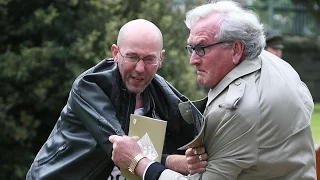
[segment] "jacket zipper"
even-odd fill
[[[66,149],[67,147],[67,142],[64,143],[64,144],[57,149],[54,153],[50,155],[45,158],[41,159],[38,160],[38,165],[41,166],[46,163],[50,161],[58,154],[62,151]]]

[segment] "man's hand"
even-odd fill
[[[186,150],[185,155],[186,155],[187,167],[189,171],[190,174],[201,173],[202,173],[205,171],[207,164],[208,155],[205,152],[205,151],[204,147],[199,147],[195,148],[190,148]]]
[[[167,168],[179,172],[183,174],[191,174],[200,173],[204,172],[207,165],[208,156],[205,152],[205,150],[202,146],[197,148],[190,148],[185,151],[185,156],[181,155],[170,155],[167,157],[166,164]],[[137,142],[133,138],[128,136],[123,136],[113,135],[109,137],[109,141],[113,144],[112,159],[115,164],[122,169],[127,169],[130,165],[135,156],[142,152]],[[138,164],[135,170],[136,173],[141,176],[147,166],[151,161],[144,157]]]
[[[140,147],[136,141],[133,137],[125,136],[112,135],[109,137],[109,141],[113,144],[112,159],[115,164],[116,165],[122,169],[128,169],[132,161],[138,154],[142,153]],[[151,161],[147,158],[142,158],[138,163],[134,170],[134,171],[137,175],[142,177],[144,172],[148,165]]]
[[[142,152],[140,148],[136,141],[132,137],[126,136],[111,135],[109,138],[109,141],[113,144],[112,159],[115,164],[122,169],[127,169],[130,165],[135,156]]]
[[[187,164],[187,160],[185,155],[168,155],[166,159],[165,165],[167,168],[180,173],[188,176],[189,172]]]
[[[186,150],[185,155],[169,155],[166,159],[166,167],[177,172],[181,173],[185,175],[189,174],[202,173],[204,172],[207,165],[207,161],[208,157],[203,147],[199,147],[197,148],[190,148]]]

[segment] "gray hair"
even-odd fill
[[[258,17],[253,11],[243,9],[240,4],[235,2],[226,0],[226,1],[211,2],[195,8],[187,12],[185,23],[190,30],[192,27],[200,18],[209,16],[213,13],[217,13],[220,14],[221,21],[220,27],[218,31],[215,36],[215,41],[226,41],[231,42],[237,40],[241,40],[245,43],[245,48],[244,52],[245,58],[250,59],[254,58],[260,55],[265,46],[265,41],[264,30],[263,26],[259,21]]]

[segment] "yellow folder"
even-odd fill
[[[138,137],[137,141],[144,155],[148,157],[148,159],[159,162],[161,161],[162,152],[163,148],[166,130],[167,122],[162,120],[151,118],[149,117],[132,114],[131,113],[130,120],[129,131],[128,136],[133,137],[133,136],[137,136]],[[131,173],[126,169],[122,169],[120,174],[130,180],[141,180],[142,178]]]

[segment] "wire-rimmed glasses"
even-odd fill
[[[221,41],[223,42],[219,42],[211,44],[205,46],[201,46],[197,45],[193,47],[190,45],[188,45],[185,47],[187,52],[188,52],[189,55],[193,55],[192,54],[194,50],[199,57],[200,55],[200,57],[205,55],[206,53],[205,49],[219,44],[225,43],[227,42]]]
[[[143,60],[144,63],[148,65],[157,65],[159,60],[161,60],[154,56],[149,56],[142,58],[141,59],[138,55],[134,54],[125,55],[125,56],[121,54],[120,49],[119,47],[118,53],[119,52],[122,57],[123,57],[124,61],[129,63],[136,64],[141,60]]]

